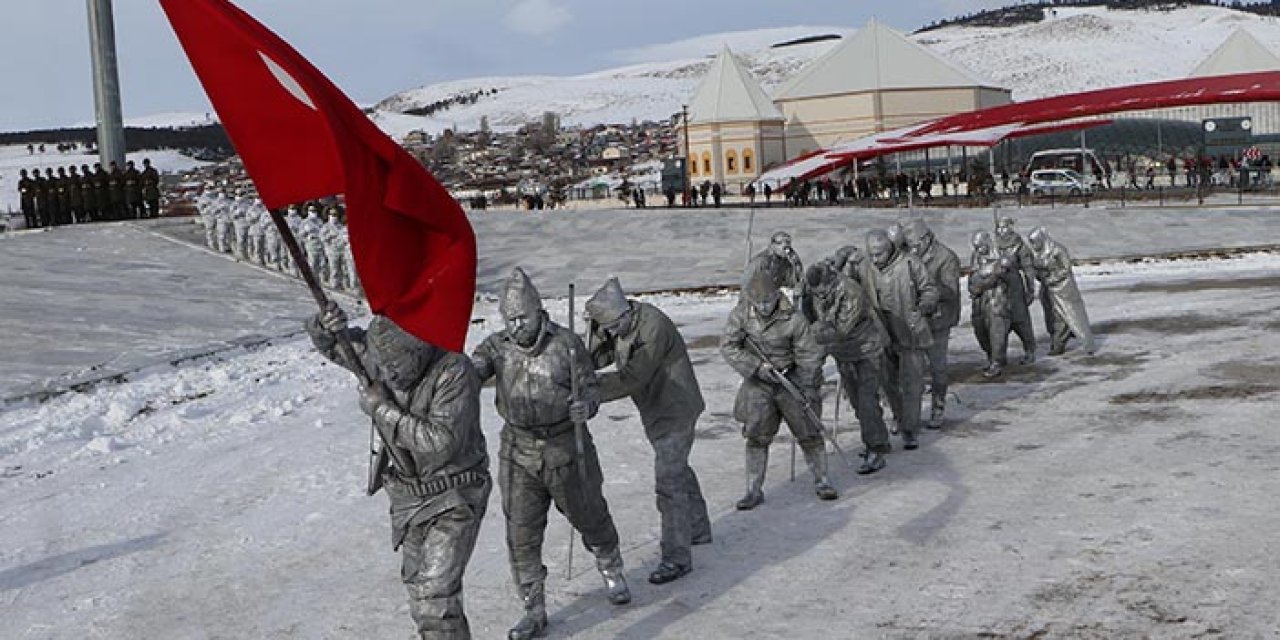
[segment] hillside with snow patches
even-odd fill
[[[478,129],[483,116],[495,130],[510,130],[539,119],[545,111],[557,112],[566,126],[665,119],[678,112],[691,97],[715,53],[725,44],[740,55],[768,92],[775,89],[806,64],[837,45],[835,40],[777,48],[770,45],[808,36],[855,33],[858,26],[804,26],[723,33],[620,52],[615,57],[629,65],[576,76],[482,77],[429,85],[394,95],[377,104],[375,118],[386,131],[396,136],[418,129],[436,134],[449,127],[465,131]],[[1122,11],[1098,7],[1058,7],[1041,22],[1010,27],[949,27],[909,36],[915,41],[968,69],[977,78],[1012,90],[1016,101],[1079,91],[1185,77],[1236,29],[1243,27],[1273,51],[1280,51],[1280,21],[1222,7],[1195,6],[1171,10]],[[499,89],[472,104],[450,108],[426,117],[406,115],[404,111],[479,90]]]

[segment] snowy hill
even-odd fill
[[[778,85],[811,60],[826,52],[836,41],[832,40],[773,49],[769,45],[817,34],[851,34],[849,27],[822,27],[793,27],[717,34],[620,52],[618,57],[633,64],[570,77],[544,76],[484,77],[430,85],[391,96],[376,105],[375,120],[392,135],[401,135],[417,128],[436,134],[449,127],[465,131],[478,130],[481,118],[487,116],[490,127],[500,131],[513,130],[526,123],[538,120],[546,110],[559,113],[565,126],[668,119],[686,103],[711,62],[706,57],[726,44],[743,56],[766,89]],[[497,94],[484,96],[474,104],[454,107],[425,118],[405,115],[406,111],[452,97],[497,88]]]
[[[476,78],[426,86],[390,96],[377,105],[376,121],[394,136],[416,129],[437,133],[447,128],[476,131],[483,116],[495,130],[509,130],[538,119],[545,111],[556,111],[568,126],[664,119],[678,112],[694,91],[715,52],[725,43],[741,55],[768,92],[836,44],[833,40],[773,49],[770,45],[812,35],[853,33],[854,27],[785,27],[781,28],[716,34],[620,52],[618,58],[633,64],[577,76],[526,76]],[[1001,28],[954,26],[925,32],[910,37],[994,84],[1012,89],[1016,101],[1090,89],[1184,77],[1236,29],[1243,27],[1274,51],[1280,51],[1280,20],[1219,7],[1196,6],[1167,11],[1153,10],[1120,11],[1099,7],[1058,7],[1041,22]],[[424,117],[405,115],[405,111],[455,96],[498,88],[498,93]]]

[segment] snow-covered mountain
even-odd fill
[[[807,63],[835,46],[835,39],[774,49],[770,45],[809,36],[853,33],[855,26],[803,26],[716,34],[621,52],[617,56],[634,64],[577,76],[483,77],[430,85],[393,95],[376,105],[375,120],[393,136],[417,129],[437,133],[447,128],[477,130],[483,116],[495,130],[509,130],[539,119],[546,110],[559,113],[565,126],[664,119],[679,111],[695,89],[715,53],[726,43],[745,60],[767,91],[779,85]],[[1009,27],[946,27],[910,37],[994,84],[1012,89],[1016,101],[1091,89],[1184,77],[1238,28],[1244,28],[1273,50],[1280,51],[1280,21],[1223,7],[1193,6],[1169,10],[1115,10],[1102,7],[1057,7],[1040,22]],[[428,117],[406,115],[406,111],[472,92],[497,89],[471,103],[441,110]]]

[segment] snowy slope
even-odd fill
[[[805,64],[833,47],[834,40],[774,50],[768,45],[809,35],[851,33],[855,27],[795,27],[716,34],[619,52],[616,57],[633,65],[572,77],[534,76],[478,78],[431,85],[391,96],[377,105],[379,125],[396,136],[418,128],[436,134],[446,128],[476,130],[483,115],[495,129],[510,129],[538,119],[546,110],[560,113],[566,126],[667,119],[688,101],[714,55],[724,43],[744,57],[767,91],[781,84]],[[1244,27],[1274,51],[1280,51],[1280,21],[1219,7],[1195,6],[1169,11],[1113,11],[1102,7],[1060,8],[1043,22],[1006,28],[947,27],[910,37],[994,84],[1012,89],[1016,101],[1090,89],[1184,77],[1239,27]],[[450,108],[429,118],[398,115],[405,110],[478,89],[500,89],[499,94],[482,97],[477,104]]]
[[[1100,7],[1058,8],[1055,15],[1040,23],[1008,28],[949,28],[920,34],[914,39],[962,65],[986,75],[1000,85],[1013,89],[1015,101],[1099,88],[1185,77],[1237,28],[1245,28],[1272,51],[1280,51],[1280,21],[1220,7],[1195,6],[1169,11],[1118,11]]]

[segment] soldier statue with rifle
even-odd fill
[[[815,408],[822,380],[821,366],[825,355],[812,334],[809,323],[780,291],[776,281],[768,270],[753,271],[736,307],[732,310],[721,340],[721,353],[730,366],[744,378],[734,406],[734,418],[744,423],[743,432],[746,439],[746,494],[736,505],[739,510],[752,510],[765,500],[762,489],[767,468],[769,447],[783,419],[803,451],[814,478],[815,493],[823,500],[833,500],[839,496],[829,482],[822,424]]]

